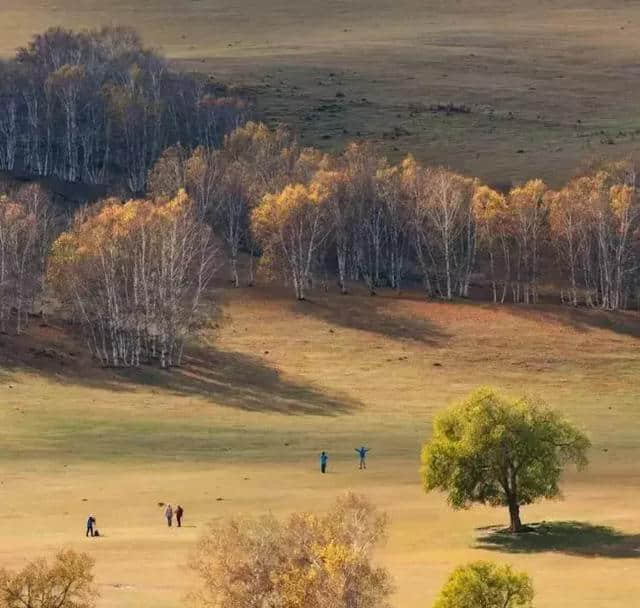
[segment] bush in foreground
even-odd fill
[[[442,590],[433,608],[531,608],[534,593],[530,577],[525,572],[514,572],[509,565],[499,565],[484,561],[478,561],[456,568],[449,578]]]
[[[43,558],[32,561],[19,571],[13,572],[4,569],[0,571],[0,608],[92,608],[98,595],[97,590],[93,583],[94,579],[93,572],[94,560],[87,554],[68,549],[59,551],[51,564]]]
[[[257,608],[267,606],[286,606],[290,608],[352,607],[365,608],[383,608],[391,591],[390,574],[384,569],[371,564],[371,551],[383,538],[386,526],[386,517],[379,513],[364,497],[348,494],[338,500],[328,512],[322,516],[306,513],[294,514],[284,523],[269,515],[256,519],[236,518],[224,523],[213,522],[199,542],[191,564],[202,580],[201,588],[190,597],[196,606],[235,608]]]

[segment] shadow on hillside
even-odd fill
[[[529,553],[554,552],[586,557],[629,558],[640,558],[640,534],[626,534],[611,527],[576,521],[560,521],[529,524],[530,531],[519,534],[513,534],[503,528],[495,526],[478,529],[481,533],[476,544],[476,548],[495,551],[502,551],[510,553]]]
[[[299,314],[311,316],[331,324],[351,329],[359,330],[397,339],[406,339],[434,346],[448,338],[448,334],[426,319],[393,314],[389,311],[397,301],[407,298],[391,292],[381,292],[375,296],[355,294],[323,296],[315,294],[307,301],[290,303],[293,311]]]
[[[304,414],[330,416],[346,413],[358,408],[360,404],[347,396],[330,395],[312,387],[284,379],[278,371],[262,362],[259,358],[235,352],[222,351],[214,348],[199,347],[188,349],[181,367],[166,371],[148,367],[137,370],[118,370],[118,376],[124,380],[152,387],[156,386],[177,395],[201,396],[221,405],[254,412],[272,412],[294,415]]]
[[[599,309],[577,308],[559,305],[547,305],[531,306],[510,304],[505,306],[504,310],[510,314],[530,320],[548,321],[562,324],[580,332],[584,332],[593,329],[604,330],[634,338],[640,338],[640,314],[633,311],[622,311],[612,312]]]
[[[313,415],[332,416],[349,412],[361,406],[358,402],[345,395],[330,395],[316,388],[287,379],[259,358],[235,352],[229,352],[206,346],[188,348],[181,367],[165,370],[150,366],[143,366],[137,369],[101,368],[85,354],[79,346],[73,349],[68,337],[62,341],[54,340],[39,343],[37,348],[29,347],[21,353],[19,345],[23,338],[4,339],[0,349],[0,381],[10,383],[14,371],[33,372],[63,384],[76,385],[119,392],[135,390],[139,388],[157,389],[159,400],[164,392],[174,395],[200,397],[222,406],[257,412],[273,412],[291,415]]]

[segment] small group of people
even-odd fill
[[[370,449],[370,448],[363,446],[355,449],[359,457],[359,469],[366,469],[366,456]],[[321,473],[325,474],[327,471],[328,460],[329,458],[327,451],[322,451],[320,455],[320,467]]]
[[[168,527],[171,527],[173,523],[173,517],[175,513],[177,527],[181,527],[182,519],[184,512],[183,508],[178,504],[174,512],[171,504],[167,504],[164,513],[167,523]]]
[[[172,527],[174,515],[177,523],[177,527],[181,527],[184,510],[181,505],[177,505],[174,511],[172,504],[167,504],[164,510],[164,516],[167,522],[168,527]],[[96,526],[96,518],[91,514],[87,517],[86,528],[86,537],[100,536]],[[359,469],[366,469],[366,459],[367,453],[371,450],[368,447],[363,446],[354,449],[359,457]],[[320,465],[321,473],[326,474],[329,457],[328,452],[322,451],[320,455]]]
[[[177,505],[175,511],[170,504],[167,504],[164,513],[167,523],[170,528],[173,524],[173,519],[175,514],[177,527],[181,527],[184,510],[181,505]],[[86,520],[86,537],[95,537],[100,536],[96,526],[96,519],[91,513]]]

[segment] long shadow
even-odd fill
[[[640,313],[633,311],[607,311],[599,309],[577,308],[557,304],[549,305],[545,304],[528,306],[511,304],[504,306],[505,311],[512,315],[530,320],[542,320],[560,323],[580,332],[585,332],[592,329],[606,330],[611,332],[636,338],[640,338]]]
[[[355,293],[355,294],[323,296],[318,293],[312,294],[309,300],[298,302],[288,299],[289,305],[296,313],[314,317],[335,325],[381,335],[387,337],[410,340],[434,346],[443,342],[450,336],[428,319],[408,316],[404,314],[392,314],[391,309],[401,299],[424,302],[415,297],[407,298],[386,290],[372,296]]]
[[[309,386],[285,380],[278,371],[266,365],[258,358],[235,352],[224,351],[210,347],[194,347],[187,352],[181,367],[165,371],[149,367],[136,370],[117,370],[119,379],[137,384],[161,388],[176,395],[203,396],[218,404],[252,412],[274,412],[293,415],[304,414],[330,416],[346,413],[360,407],[360,403],[345,395],[331,395]]]
[[[626,558],[640,558],[640,534],[627,534],[610,527],[577,521],[538,522],[529,525],[530,530],[517,535],[496,526],[479,529],[480,533],[475,548],[512,553],[532,553],[549,552],[564,553],[569,555],[589,557]]]
[[[36,345],[25,341],[24,337],[0,336],[0,380],[10,383],[13,373],[18,370],[32,372],[62,384],[77,385],[119,392],[135,390],[142,387],[183,396],[197,396],[219,405],[254,412],[273,412],[290,415],[311,415],[334,416],[352,411],[362,406],[359,402],[344,394],[330,394],[311,386],[283,378],[280,373],[257,357],[221,350],[207,344],[187,348],[182,366],[165,371],[153,366],[143,366],[137,369],[101,368],[89,358],[83,346],[74,338],[63,332],[54,332],[47,338],[38,337]]]

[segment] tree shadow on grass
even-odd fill
[[[117,370],[116,375],[123,381],[151,387],[161,388],[170,393],[182,396],[201,396],[223,406],[254,412],[273,412],[292,415],[313,415],[332,416],[347,413],[360,407],[360,403],[345,395],[329,394],[311,386],[284,379],[279,371],[267,365],[257,357],[235,352],[224,351],[210,347],[196,347],[188,350],[184,357],[183,366],[168,371],[147,367],[136,370]]]
[[[640,314],[636,311],[608,311],[600,309],[584,308],[556,304],[533,306],[508,304],[503,309],[513,316],[535,321],[555,322],[569,327],[578,332],[586,332],[593,329],[609,331],[617,334],[640,339]]]
[[[405,314],[393,314],[393,306],[402,299],[407,299],[387,290],[372,296],[360,294],[334,295],[326,297],[313,293],[311,299],[300,302],[293,301],[289,304],[296,313],[317,318],[330,324],[380,335],[396,339],[405,339],[433,346],[438,345],[450,336],[428,319],[417,317],[412,317]]]
[[[549,552],[564,553],[569,555],[589,557],[626,558],[640,558],[640,534],[627,534],[611,527],[576,521],[558,521],[554,522],[541,522],[528,525],[529,530],[520,534],[514,534],[496,525],[479,529],[480,534],[475,548],[512,553],[532,553]]]
[[[276,369],[270,366],[259,357],[236,352],[220,350],[213,346],[198,344],[187,349],[182,366],[166,371],[150,365],[134,369],[102,368],[90,358],[77,338],[63,331],[48,328],[46,336],[41,333],[33,336],[3,336],[0,345],[0,381],[10,384],[16,371],[36,374],[63,385],[80,386],[118,392],[147,389],[158,393],[158,399],[162,399],[163,394],[198,397],[221,406],[256,412],[272,412],[290,415],[310,415],[333,416],[350,412],[360,407],[361,403],[344,394],[330,394],[318,388],[286,378]]]

